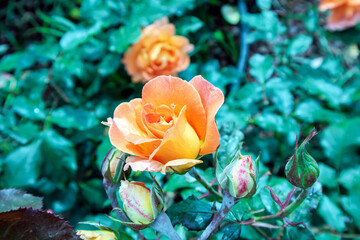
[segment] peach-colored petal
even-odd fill
[[[207,118],[206,121],[206,126],[207,126],[205,139],[203,140],[203,144],[201,150],[200,155],[203,155],[215,152],[219,144],[219,135],[217,127],[215,121],[215,116],[217,112],[224,102],[224,96],[221,90],[217,88],[200,76],[195,76],[190,82],[198,92],[200,95],[202,103],[205,109]]]
[[[173,160],[167,163],[162,167],[161,172],[161,173],[165,174],[167,172],[184,173],[189,170],[194,166],[203,162],[203,161],[195,159],[176,159],[178,160]]]
[[[360,6],[360,1],[358,0],[348,0],[347,4],[350,6]]]
[[[327,25],[330,30],[342,30],[353,26],[357,24],[360,20],[360,8],[358,7],[352,7],[344,5],[333,10],[329,16],[327,20]]]
[[[192,127],[187,121],[186,116],[186,111],[187,106],[184,106],[180,113],[178,118],[174,126],[170,129],[166,133],[162,142],[158,148],[152,153],[149,159],[158,161],[164,164],[172,160],[185,158],[190,159],[194,159],[198,156],[200,149],[200,141],[196,133]]]
[[[346,0],[322,0],[319,5],[319,9],[320,11],[324,11],[335,8],[344,4],[348,1]]]
[[[145,158],[137,157],[128,157],[126,161],[127,162],[124,168],[125,172],[131,165],[132,170],[135,171],[143,171],[156,172],[160,172],[163,166],[163,164],[155,160],[150,160]]]
[[[112,145],[116,147],[122,151],[130,154],[134,154],[140,156],[148,157],[153,151],[160,143],[158,139],[154,139],[150,138],[146,141],[138,142],[135,144],[130,141],[136,142],[140,139],[147,138],[148,134],[144,131],[144,127],[141,120],[138,119],[139,110],[138,107],[142,105],[141,99],[135,99],[127,103],[121,103],[115,110],[114,114],[109,131],[109,135]],[[136,140],[137,135],[139,139]],[[138,122],[140,125],[139,127]]]
[[[150,81],[144,86],[142,94],[143,104],[150,103],[154,104],[156,106],[164,105],[171,106],[172,104],[176,104],[175,110],[175,114],[178,115],[183,106],[187,106],[187,113],[186,117],[191,126],[194,128],[200,139],[203,139],[205,135],[206,129],[204,122],[206,122],[206,118],[205,111],[201,102],[201,99],[199,94],[193,86],[186,81],[176,77],[168,76],[159,76]]]

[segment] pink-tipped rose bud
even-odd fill
[[[132,181],[132,182],[125,181],[121,181],[121,184],[119,192],[120,197],[123,203],[124,209],[127,215],[134,223],[141,224],[149,224],[154,221],[163,208],[162,201],[152,201],[151,197],[151,193],[150,189],[146,187],[144,183]]]
[[[228,166],[224,170],[220,181],[222,188],[229,192],[231,196],[235,197],[246,198],[250,197],[255,194],[257,182],[256,183],[257,168],[255,162],[252,160],[250,155],[242,156],[239,150],[236,156]]]

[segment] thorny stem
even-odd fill
[[[189,174],[193,177],[201,184],[212,194],[218,199],[216,200],[222,200],[222,195],[213,188],[201,175],[197,172],[195,168],[192,168],[189,172]]]
[[[162,212],[150,226],[151,228],[160,233],[168,237],[169,239],[174,240],[182,240],[172,225],[170,220],[168,216],[165,212]]]
[[[232,197],[229,193],[225,192],[224,191],[224,196],[222,204],[220,209],[214,217],[210,223],[203,232],[199,239],[197,240],[206,240],[208,239],[216,232],[220,225],[222,221],[230,210],[238,201],[236,198]]]
[[[290,205],[276,213],[276,214],[264,216],[256,217],[253,219],[256,221],[260,221],[274,219],[281,219],[286,217],[290,214],[305,200],[309,193],[310,192],[309,189],[302,189],[302,191],[298,196],[295,201],[290,204]]]

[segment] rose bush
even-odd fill
[[[186,69],[190,63],[190,59],[188,53],[193,50],[193,45],[190,44],[187,38],[175,35],[175,27],[173,24],[169,24],[167,18],[163,18],[144,28],[138,41],[130,47],[128,51],[124,55],[123,62],[129,75],[131,75],[133,82],[145,82],[159,75],[171,75],[176,76],[178,72]]]
[[[327,20],[327,25],[330,30],[342,30],[353,26],[357,24],[360,20],[360,1],[356,0],[322,0],[320,3],[319,8],[321,11],[332,10]]]
[[[216,150],[219,144],[219,135],[215,120],[216,113],[224,101],[223,93],[217,88],[200,76],[196,76],[189,82],[176,77],[166,76],[159,76],[148,82],[144,87],[142,93],[142,99],[138,98],[129,102],[121,103],[115,110],[113,119],[109,118],[107,123],[109,127],[109,135],[112,145],[124,152],[134,155],[136,157],[128,157],[125,168],[131,166],[134,171],[169,172],[183,173],[202,161],[195,159],[200,155],[212,153]]]

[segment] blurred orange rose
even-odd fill
[[[145,82],[159,75],[171,75],[176,76],[178,72],[185,70],[189,66],[190,60],[188,53],[193,50],[193,46],[189,43],[188,39],[182,36],[175,36],[175,27],[173,24],[169,24],[167,18],[163,18],[144,28],[138,41],[129,48],[128,52],[125,53],[122,61],[125,65],[128,74],[132,76],[132,82]]]
[[[224,101],[223,93],[217,88],[200,76],[196,76],[189,82],[176,77],[166,76],[159,76],[148,82],[144,87],[142,93],[142,99],[138,98],[126,103],[121,103],[115,110],[113,119],[109,118],[106,125],[110,126],[109,131],[110,142],[121,151],[137,156],[127,158],[126,170],[130,165],[134,171],[167,172],[184,173],[203,161],[195,159],[200,155],[212,153],[216,150],[219,144],[219,135],[215,120],[215,116]]]
[[[327,25],[330,30],[342,30],[353,26],[357,24],[360,20],[360,0],[323,0],[320,2],[319,9],[322,11],[330,10],[331,12],[327,20]]]

